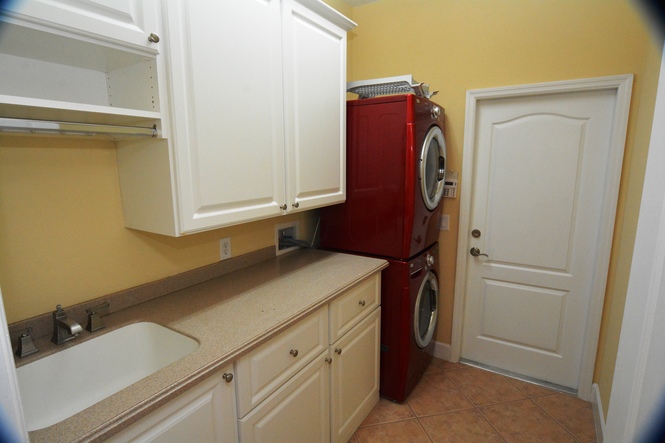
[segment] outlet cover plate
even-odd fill
[[[231,239],[232,238],[228,237],[220,240],[220,261],[225,260],[231,258]]]

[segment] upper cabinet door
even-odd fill
[[[84,36],[92,36],[97,40],[106,41],[127,46],[140,47],[154,52],[158,51],[156,42],[149,40],[150,34],[154,33],[159,37],[159,12],[157,0],[31,0],[15,2],[8,12],[9,17],[40,26],[67,31]]]
[[[346,91],[346,31],[299,2],[292,0],[285,0],[283,10],[284,86],[287,164],[287,202],[290,208],[307,209],[342,202],[346,199],[345,176],[346,160],[345,155]]]
[[[206,1],[168,0],[166,10],[168,33],[166,41],[168,70],[171,78],[173,137],[181,231],[187,233],[278,215],[284,202],[284,147],[280,16],[279,0],[240,0]]]

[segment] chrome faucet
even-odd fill
[[[57,304],[56,309],[53,313],[53,318],[54,322],[53,333],[51,341],[56,344],[61,344],[73,339],[83,331],[82,327],[75,321],[67,318],[67,314],[61,306]]]

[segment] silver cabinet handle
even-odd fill
[[[282,205],[281,204],[280,209],[285,210],[287,209],[287,205],[286,203]]]
[[[359,303],[360,306],[364,307],[366,304],[367,303],[363,300],[360,300]]]
[[[295,208],[299,208],[299,202],[296,202],[291,205]]]
[[[233,374],[231,373],[224,373],[222,377],[227,383],[230,383],[233,379]]]
[[[160,41],[160,37],[155,33],[151,33],[148,37],[148,40],[153,43],[157,43]]]
[[[477,247],[474,247],[470,249],[470,254],[475,257],[484,256],[489,258],[488,254],[482,253],[480,251]]]
[[[293,357],[297,357],[298,355],[298,350],[296,349],[292,349],[291,351],[290,349],[290,353]]]

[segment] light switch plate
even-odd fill
[[[442,231],[449,231],[449,214],[442,214],[440,215],[439,224],[439,229]]]

